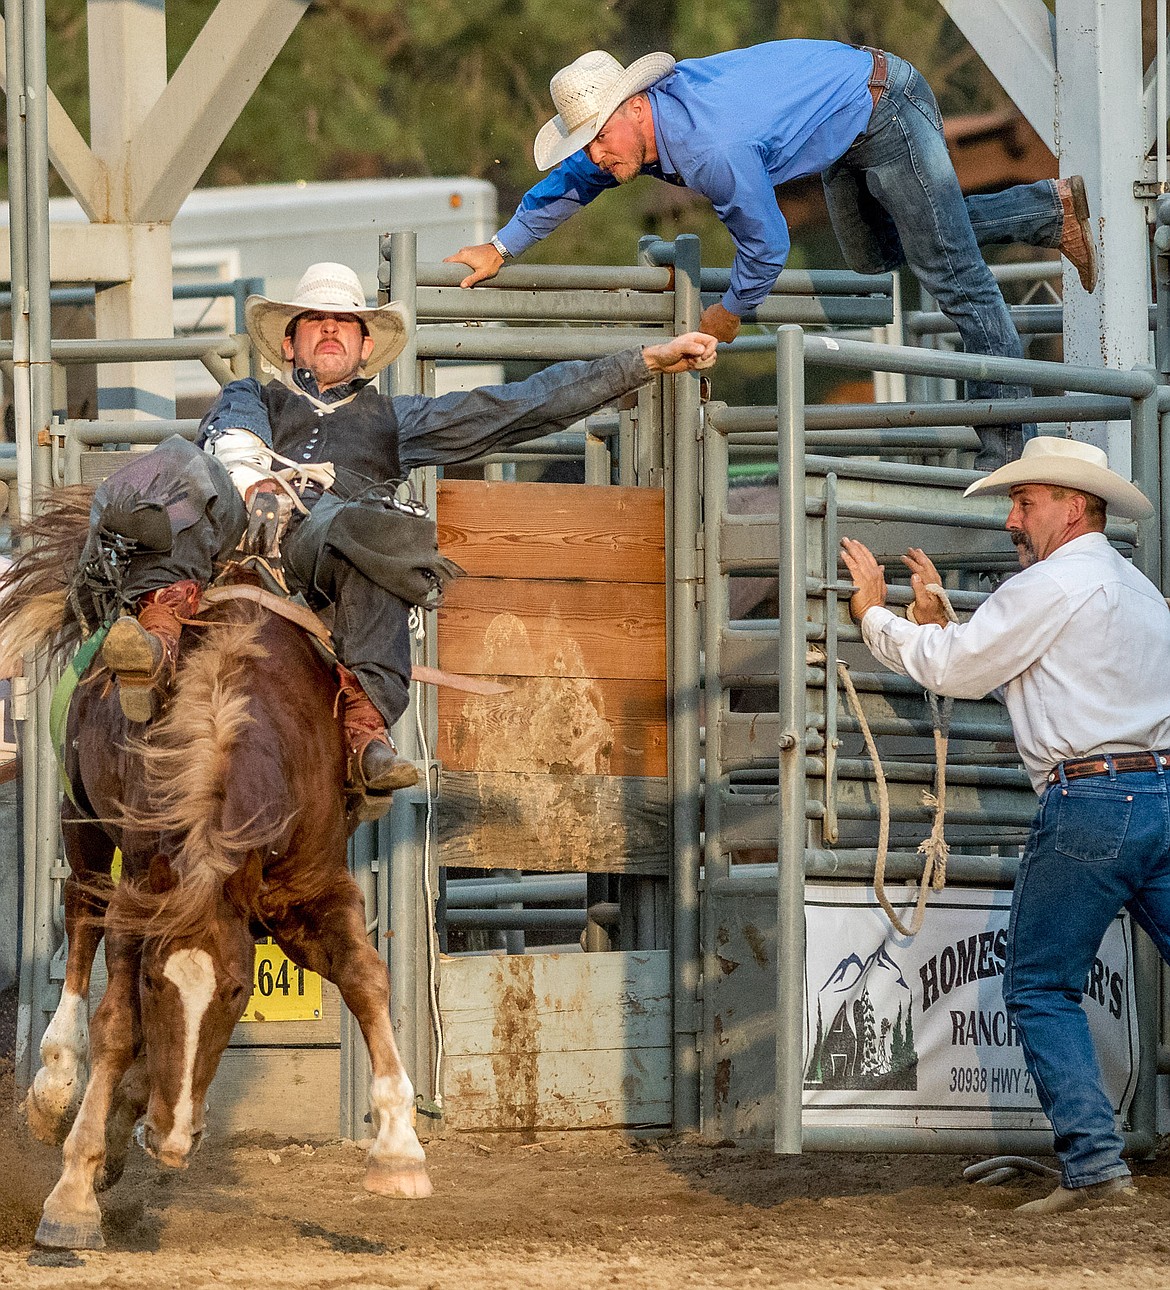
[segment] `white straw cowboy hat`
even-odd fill
[[[1013,486],[1032,483],[1045,484],[1077,490],[1100,497],[1105,503],[1108,511],[1122,518],[1141,519],[1151,514],[1154,508],[1137,487],[1109,468],[1106,453],[1094,445],[1081,441],[1050,436],[1039,436],[1028,441],[1020,458],[999,468],[967,488],[963,496],[1007,494]]]
[[[394,301],[377,308],[368,308],[359,278],[353,270],[339,263],[323,262],[309,266],[297,285],[293,300],[288,302],[275,301],[262,296],[249,296],[244,304],[247,330],[264,359],[279,371],[285,365],[282,344],[289,322],[306,312],[345,313],[361,319],[374,341],[373,349],[363,366],[364,375],[373,375],[397,357],[406,343],[406,319],[402,306]]]
[[[534,144],[534,157],[538,168],[547,171],[592,141],[622,102],[648,88],[669,74],[675,66],[674,57],[658,52],[642,56],[626,69],[608,52],[596,50],[583,55],[554,75],[550,83],[550,92],[558,114],[540,129]]]

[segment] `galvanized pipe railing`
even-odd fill
[[[804,745],[807,726],[804,623],[807,619],[805,572],[807,565],[805,505],[803,334],[798,327],[784,327],[777,335],[777,384],[779,512],[779,617],[791,629],[781,633],[779,703],[780,728],[779,745],[780,790],[778,828],[777,929],[777,984],[775,1030],[776,1094],[775,1151],[798,1154],[802,1149],[802,1105],[805,992],[804,856],[806,847],[807,785],[804,763]]]
[[[970,426],[1028,420],[1042,424],[1128,418],[1131,410],[1129,399],[1112,396],[1071,394],[1063,396],[1002,400],[956,401],[940,403],[880,403],[812,405],[806,408],[806,432],[846,429],[872,429],[906,427]],[[776,417],[773,409],[762,407],[729,407],[724,404],[712,404],[715,427],[722,433],[735,434],[750,431],[776,432]]]
[[[1061,336],[1063,332],[1063,306],[1059,304],[1042,304],[1038,305],[1009,305],[1009,312],[1019,335],[1042,335]],[[958,336],[958,331],[952,320],[938,311],[910,311],[904,315],[904,325],[908,334],[920,336],[933,335]],[[1149,305],[1148,310],[1148,319],[1151,330],[1155,330],[1157,323],[1157,314],[1155,305]]]
[[[674,1061],[673,1124],[677,1131],[694,1131],[700,1127],[699,1014],[700,970],[699,880],[701,853],[700,840],[700,640],[702,567],[699,537],[702,528],[700,452],[700,374],[691,372],[672,381],[673,477],[671,482],[673,553],[671,669],[668,681],[671,715],[672,852]],[[699,322],[700,246],[698,237],[684,234],[675,244],[675,334],[696,330]]]
[[[48,202],[49,198],[48,101],[45,14],[44,0],[24,0],[23,4],[6,6],[6,88],[9,157],[11,278],[18,305],[13,318],[13,342],[7,356],[13,358],[14,400],[18,462],[17,512],[22,519],[31,517],[35,494],[50,487],[50,455],[44,439],[52,414],[51,330]],[[47,664],[43,655],[29,661],[32,673],[13,688],[21,726],[24,877],[16,1051],[16,1080],[22,1090],[31,1081],[33,1057],[56,999],[48,968],[57,937],[53,918],[59,903],[56,859],[58,850],[56,769],[49,734],[49,686],[41,684],[29,693],[29,684]]]
[[[975,379],[1086,393],[1117,395],[1130,399],[1147,397],[1156,386],[1152,374],[1138,369],[1126,371],[1106,368],[1095,368],[1035,360],[925,350],[902,346],[876,346],[868,342],[804,335],[804,353],[806,361],[819,365],[854,370],[895,372],[961,380]]]

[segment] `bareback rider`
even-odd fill
[[[333,642],[340,660],[350,784],[366,791],[385,792],[417,782],[417,769],[398,755],[388,731],[407,706],[411,667],[408,592],[399,576],[402,515],[392,504],[396,484],[418,467],[462,462],[567,426],[661,374],[706,368],[714,363],[715,339],[694,332],[654,345],[633,347],[594,361],[558,363],[523,381],[434,397],[380,395],[370,379],[397,356],[407,339],[405,318],[398,303],[369,309],[356,273],[341,264],[322,263],[308,268],[289,303],[252,296],[246,303],[247,331],[263,358],[282,374],[262,387],[254,378],[231,382],[204,419],[198,441],[228,472],[249,504],[258,490],[282,489],[272,478],[274,462],[313,477],[298,498],[307,514],[294,513],[279,546],[288,583],[315,607],[334,605]],[[178,615],[163,623],[156,612],[152,622],[124,621],[123,634],[134,633],[142,660],[153,672],[182,630]]]

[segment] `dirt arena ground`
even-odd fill
[[[11,1076],[6,1074],[0,1148],[0,1286],[156,1288],[429,1287],[464,1290],[636,1287],[640,1290],[678,1290],[682,1287],[993,1287],[1004,1290],[1072,1285],[1163,1287],[1170,1264],[1170,1169],[1161,1164],[1142,1167],[1139,1200],[1044,1222],[1012,1215],[1011,1206],[1044,1190],[1040,1183],[984,1189],[963,1183],[956,1158],[864,1156],[787,1158],[678,1141],[629,1142],[618,1135],[564,1135],[526,1144],[484,1138],[432,1141],[428,1150],[436,1195],[423,1203],[391,1202],[362,1192],[363,1150],[356,1144],[207,1143],[186,1174],[164,1174],[137,1152],[121,1184],[102,1198],[108,1250],[69,1255],[37,1251],[32,1244],[42,1200],[56,1179],[57,1152],[29,1142],[11,1114]]]
[[[0,1287],[77,1287],[122,1290],[413,1288],[443,1290],[591,1290],[619,1286],[643,1290],[681,1290],[686,1287],[882,1287],[899,1290],[946,1286],[1030,1290],[1059,1286],[1164,1287],[1170,1265],[1170,1141],[1159,1161],[1140,1165],[1137,1200],[1047,1221],[1012,1215],[1012,1206],[1047,1189],[1039,1180],[991,1188],[964,1183],[958,1158],[862,1155],[790,1158],[671,1139],[635,1141],[618,1134],[557,1135],[528,1143],[493,1136],[445,1138],[427,1144],[435,1196],[424,1202],[392,1202],[361,1190],[364,1150],[355,1143],[207,1142],[185,1174],[164,1173],[135,1149],[123,1181],[102,1197],[107,1250],[74,1254],[39,1251],[33,1245],[41,1204],[57,1177],[59,1154],[29,1140],[14,1110],[11,1062],[0,1056]]]

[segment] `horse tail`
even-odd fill
[[[152,727],[148,738],[132,742],[131,750],[141,758],[145,806],[127,813],[123,824],[179,840],[168,856],[170,872],[161,890],[149,890],[155,882],[121,891],[113,915],[119,927],[170,941],[205,927],[220,898],[225,883],[249,855],[268,850],[288,828],[290,817],[279,802],[250,802],[251,813],[245,816],[232,783],[241,773],[241,744],[254,719],[249,711],[249,662],[268,655],[259,638],[266,614],[249,605],[232,620],[205,627],[198,648],[187,648],[167,714]]]
[[[19,673],[24,653],[43,646],[61,655],[72,650],[81,638],[81,626],[75,615],[67,613],[67,592],[80,560],[89,532],[89,516],[95,489],[91,486],[77,485],[53,490],[36,515],[16,528],[14,536],[22,547],[10,566],[0,576],[0,678]]]

